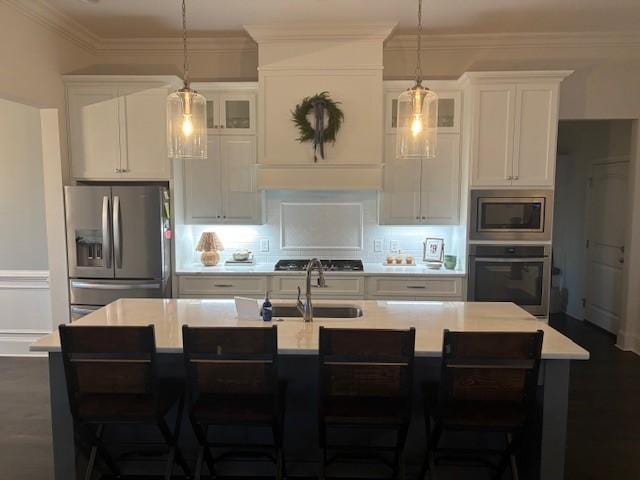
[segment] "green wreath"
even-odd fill
[[[324,141],[335,143],[336,137],[344,118],[343,113],[338,106],[340,102],[336,102],[331,99],[328,92],[325,91],[310,97],[305,97],[300,104],[296,105],[295,109],[291,113],[293,122],[299,131],[298,142],[314,141],[314,159],[316,149],[319,148],[321,157],[324,158]],[[312,126],[307,117],[313,110],[316,116],[316,124],[320,125],[318,130]],[[324,111],[326,111],[328,122],[326,128],[324,126]]]

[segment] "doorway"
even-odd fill
[[[631,140],[632,122],[620,120],[606,121],[561,121],[559,125],[555,199],[553,257],[554,270],[551,308],[552,312],[563,312],[572,317],[588,321],[613,334],[617,334],[620,326],[623,284],[623,268],[625,257],[626,217],[629,200],[628,185],[628,171],[631,152]]]

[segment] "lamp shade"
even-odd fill
[[[224,249],[223,245],[218,235],[214,232],[203,232],[196,248],[196,251],[202,252],[217,251],[223,251]]]
[[[438,98],[434,92],[424,87],[418,82],[414,87],[402,92],[398,98],[397,109],[397,123],[396,158],[406,159],[434,158],[436,154],[437,140]]]
[[[207,132],[206,109],[206,98],[190,88],[186,87],[170,94],[167,98],[167,130],[168,154],[170,158],[179,159],[207,159]]]

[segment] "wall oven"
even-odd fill
[[[471,209],[470,240],[512,241],[516,240],[539,241],[551,241],[551,235],[553,200],[553,192],[549,190],[472,190],[471,195]]]
[[[473,301],[500,302],[513,302],[535,316],[547,316],[549,299],[551,264],[551,245],[477,245],[470,245],[469,262],[468,300]]]

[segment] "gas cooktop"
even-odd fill
[[[363,262],[360,260],[321,260],[324,271],[334,271],[338,272],[349,271],[363,271]],[[285,259],[277,262],[274,268],[275,271],[301,271],[306,270],[309,260],[303,259],[302,260],[296,259],[293,260]]]

